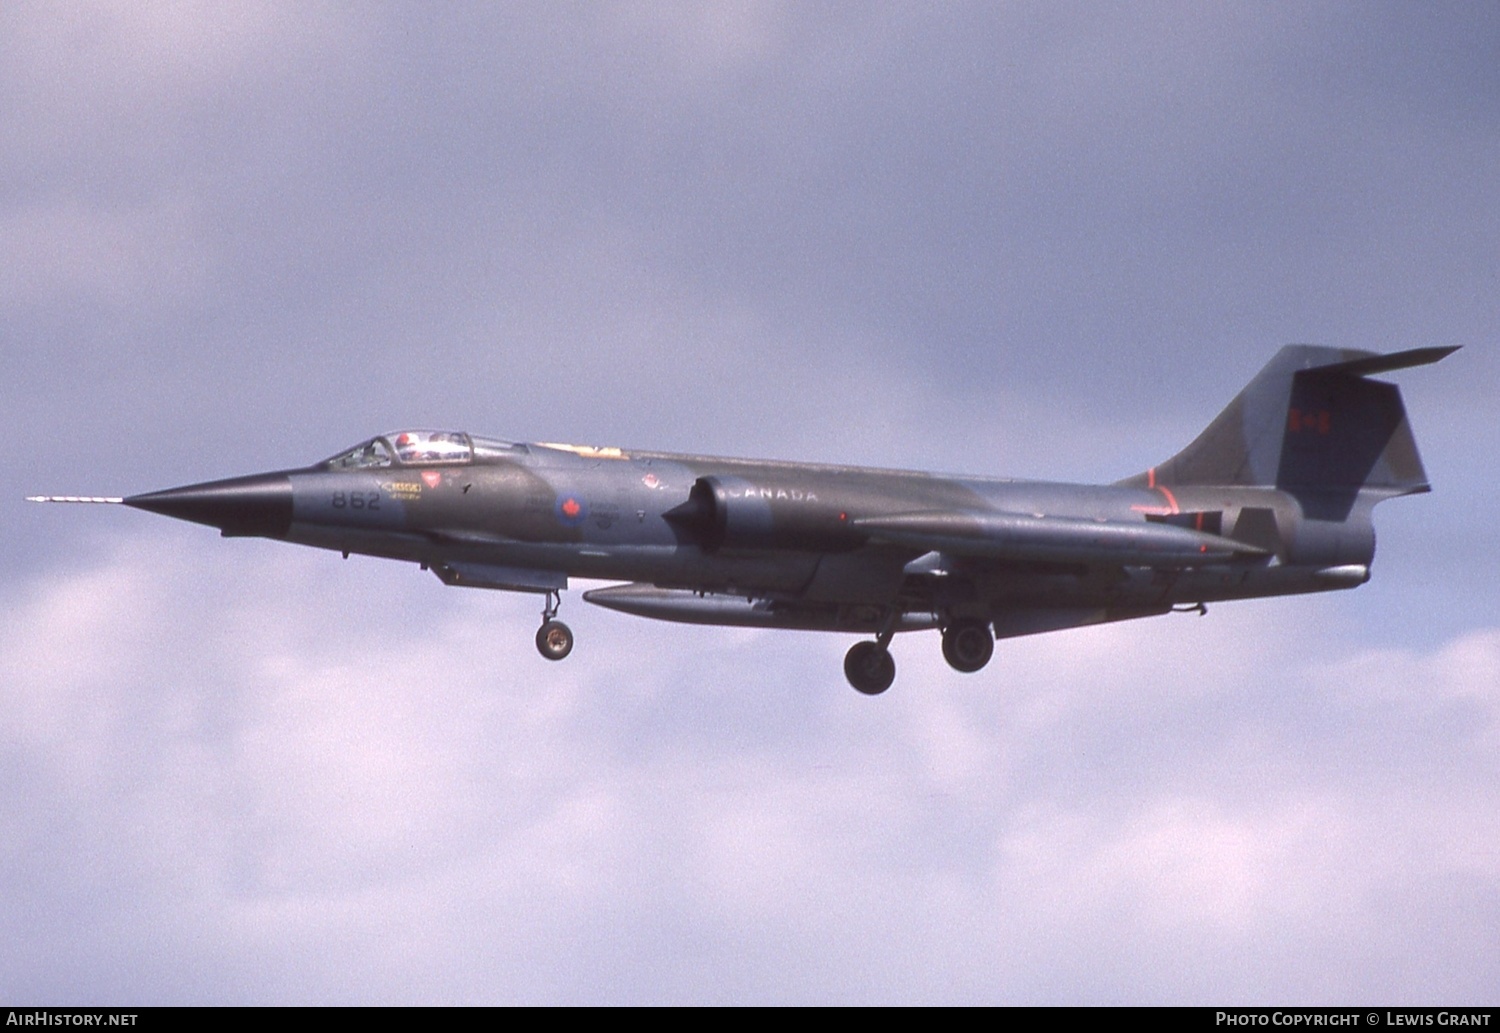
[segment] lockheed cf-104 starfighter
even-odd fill
[[[556,616],[570,577],[625,582],[584,592],[584,600],[630,614],[689,623],[865,634],[843,663],[848,681],[863,694],[883,693],[895,678],[889,643],[896,632],[936,629],[947,664],[962,672],[978,672],[991,659],[996,639],[1189,610],[1220,601],[1351,588],[1367,581],[1376,545],[1371,512],[1381,500],[1430,490],[1398,389],[1372,376],[1438,361],[1455,348],[1425,348],[1389,354],[1299,345],[1284,348],[1195,440],[1173,458],[1114,484],[1095,486],[495,440],[455,431],[410,430],[380,435],[314,465],[119,498],[39,496],[36,501],[117,503],[215,527],[226,537],[255,536],[420,564],[449,585],[538,593],[545,601],[536,643],[543,658],[560,661],[573,649],[573,633]]]

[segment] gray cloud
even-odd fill
[[[1494,786],[1500,629],[1469,635],[1434,653],[1371,649],[1309,629],[1297,614],[1265,607],[1201,622],[1187,618],[1010,643],[988,685],[955,679],[917,638],[898,643],[902,693],[873,707],[837,683],[837,644],[821,638],[636,625],[580,611],[583,662],[554,671],[504,628],[525,621],[527,604],[384,575],[382,566],[254,545],[225,555],[170,550],[170,536],[118,547],[107,564],[11,593],[3,639],[8,784],[5,882],[25,890],[4,921],[7,938],[34,946],[9,963],[8,986],[25,999],[65,1001],[100,995],[131,1001],[1172,1000],[1483,997],[1497,973],[1485,943],[1500,883]],[[1212,655],[1214,677],[1199,663],[1141,658]]]

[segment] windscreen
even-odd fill
[[[390,448],[382,438],[375,438],[347,450],[325,461],[322,465],[330,469],[351,469],[389,467],[392,461]]]
[[[382,435],[340,453],[320,464],[329,469],[355,469],[389,467],[394,464],[409,465],[459,464],[472,462],[474,451],[469,436],[462,432],[425,430],[407,430]]]

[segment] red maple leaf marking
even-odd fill
[[[581,508],[579,503],[574,498],[569,498],[562,504],[562,510],[565,515],[569,517],[577,516]]]

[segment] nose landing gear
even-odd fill
[[[548,591],[542,617],[543,622],[536,635],[535,641],[538,650],[542,657],[551,661],[560,661],[568,656],[574,646],[574,637],[570,627],[555,618],[560,604],[560,594],[555,591]]]

